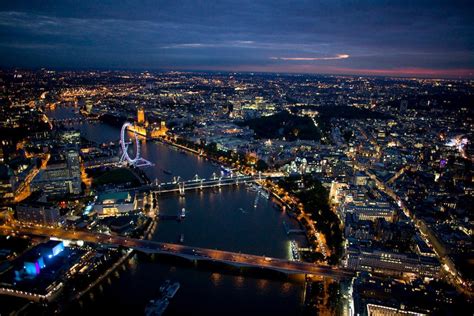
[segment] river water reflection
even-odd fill
[[[172,299],[165,315],[255,315],[293,315],[299,312],[303,294],[303,283],[280,279],[263,278],[247,275],[240,275],[200,268],[163,259],[140,255],[135,257],[107,281],[103,283],[82,299],[80,307],[70,312],[113,315],[141,315],[147,302],[157,296],[160,284],[166,279],[176,280],[182,284],[176,296]],[[184,207],[187,211],[185,220],[180,222],[169,220],[160,221],[152,234],[152,240],[177,243],[180,235],[184,234],[184,243],[189,245],[284,258],[289,258],[289,239],[284,230],[283,221],[291,221],[285,214],[273,207],[272,202],[243,186],[204,191],[188,192],[184,198],[177,195],[160,196],[159,201],[160,213],[174,215]],[[146,169],[146,173],[152,179],[157,178],[161,181],[168,181],[174,176],[179,176],[183,179],[191,179],[197,174],[202,177],[208,177],[214,173],[219,173],[219,167],[202,158],[153,141],[142,142],[142,156],[156,165]],[[80,129],[83,137],[99,143],[114,141],[118,141],[120,129],[103,123],[84,122],[75,127]],[[54,118],[63,118],[75,116],[73,108],[59,108],[46,114]],[[173,174],[168,175],[164,170]]]

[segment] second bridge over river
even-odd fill
[[[135,189],[152,191],[159,194],[164,193],[168,193],[179,192],[180,195],[184,195],[187,190],[199,190],[211,188],[217,188],[255,182],[256,181],[263,180],[269,178],[275,178],[279,177],[278,175],[262,174],[252,176],[250,175],[240,175],[220,177],[214,176],[208,179],[200,178],[196,175],[194,179],[184,181],[180,181],[179,177],[175,178],[172,182],[160,183],[156,180],[149,184],[143,185]]]
[[[93,232],[64,230],[57,228],[31,227],[2,227],[3,233],[8,233],[15,232],[21,234],[41,236],[69,240],[82,240],[86,242],[104,245],[115,246],[120,246],[151,254],[154,253],[167,255],[184,258],[190,260],[217,262],[237,267],[261,268],[260,269],[280,272],[286,274],[295,274],[318,275],[338,279],[352,277],[353,272],[338,268],[310,263],[268,257],[213,249],[195,247],[170,243],[165,243],[147,240],[131,238],[119,236],[112,236]]]

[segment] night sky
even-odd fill
[[[381,0],[363,1],[278,1],[214,1],[210,0],[192,1],[84,1],[39,1],[1,0],[0,5],[0,65],[4,67],[26,67],[128,69],[210,70],[235,71],[352,74],[444,77],[474,77],[474,1],[385,1]]]

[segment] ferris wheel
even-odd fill
[[[125,122],[121,129],[120,139],[120,143],[122,151],[122,155],[120,159],[120,163],[127,164],[127,163],[136,167],[152,166],[153,164],[149,161],[145,159],[140,156],[140,143],[137,135],[135,131],[133,131],[134,137],[134,141],[133,139],[127,142],[125,138],[128,127],[132,127],[132,124],[128,122]],[[133,143],[135,144],[135,157],[131,158],[128,152],[129,145]]]

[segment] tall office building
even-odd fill
[[[5,204],[11,203],[13,201],[14,197],[13,191],[14,181],[13,182],[12,172],[8,166],[3,164],[0,164],[0,205]]]
[[[75,194],[81,194],[81,174],[79,153],[78,153],[77,149],[70,149],[64,154],[58,154],[51,158],[46,168],[41,170],[40,172],[32,182],[31,187],[33,191],[41,190],[45,193],[52,195]]]

